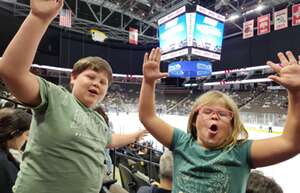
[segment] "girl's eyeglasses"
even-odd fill
[[[219,118],[223,120],[227,120],[231,121],[233,117],[233,112],[222,108],[216,108],[201,106],[203,107],[199,107],[198,110],[199,114],[201,114],[205,116],[209,116],[209,117],[213,115],[215,113]]]

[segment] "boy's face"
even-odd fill
[[[107,72],[103,71],[98,72],[90,69],[87,69],[77,75],[71,75],[71,83],[73,87],[72,92],[73,95],[84,104],[88,107],[91,107],[95,105],[98,101],[102,101],[107,93],[108,85]]]
[[[233,113],[220,104],[216,105],[209,105],[201,106],[199,109],[196,121],[197,135],[198,140],[200,144],[207,148],[216,148],[222,145],[226,141],[228,137],[232,135],[232,130],[231,121],[233,117]]]

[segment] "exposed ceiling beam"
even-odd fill
[[[72,28],[68,29],[68,30],[84,34],[89,34],[89,30],[93,28],[99,29],[105,33],[111,39],[119,40],[124,42],[128,42],[128,31],[123,27],[116,27],[105,24],[104,23],[106,19],[101,20],[94,11],[89,3],[86,0],[85,2],[87,5],[88,9],[95,20],[95,21],[88,20],[83,18],[80,18],[77,13],[77,10],[72,10],[74,14],[72,16]],[[0,7],[4,8],[9,11],[20,16],[27,16],[30,10],[30,6],[27,4],[16,2],[11,1],[5,2],[0,2]],[[151,43],[155,43],[158,41],[156,36],[149,36],[144,34],[145,30],[139,34],[139,42],[143,44]],[[52,26],[53,25],[60,28],[59,24],[56,19],[52,22]],[[148,30],[151,26],[146,25],[146,22],[142,22]],[[126,22],[126,26],[130,25]],[[100,4],[102,2],[96,1]],[[67,7],[71,7],[68,4]],[[134,19],[132,18],[131,22]],[[121,25],[125,26],[124,24]]]
[[[149,20],[152,24],[154,22],[156,23],[158,19],[173,11],[175,11],[175,10],[180,8],[181,7],[189,4],[189,5],[193,4],[188,0],[183,0],[178,3],[177,4],[178,0],[173,0],[171,1],[167,4],[162,7],[161,6],[161,10],[159,14],[149,19]]]
[[[128,16],[129,17],[135,19],[144,23],[151,26],[152,27],[157,28],[157,24],[144,20],[145,19],[139,16],[140,15],[135,14],[132,12],[127,10],[121,9],[121,7],[119,5],[112,3],[108,1],[102,0],[80,0],[86,2],[100,6],[102,6],[112,11],[118,12]]]

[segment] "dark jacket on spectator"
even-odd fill
[[[4,151],[0,149],[0,193],[12,193],[12,188],[15,182],[19,168],[19,164],[14,160],[10,160],[7,155]]]

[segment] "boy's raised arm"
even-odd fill
[[[290,51],[286,52],[286,56],[282,53],[278,53],[278,57],[280,60],[281,64],[278,65],[271,62],[266,63],[278,74],[268,77],[284,87],[288,90],[288,102],[289,100],[287,119],[284,128],[283,133],[281,136],[263,140],[258,140],[254,141],[251,150],[251,155],[254,168],[255,167],[260,167],[269,165],[281,162],[286,160],[296,155],[300,152],[300,85],[300,66],[298,62]]]
[[[23,23],[15,36],[6,49],[0,61],[0,78],[4,80],[5,83],[14,96],[15,96],[21,101],[27,104],[34,106],[38,105],[40,103],[39,88],[39,84],[37,78],[29,71],[35,55],[37,48],[42,37],[51,22],[56,16],[61,8],[63,4],[63,0],[31,0],[30,4],[31,6],[31,11]]]
[[[141,129],[139,130],[131,133],[123,134],[119,134],[113,133],[112,136],[112,140],[111,144],[109,144],[108,143],[107,148],[117,148],[125,146],[131,143],[133,143],[142,139],[148,134],[148,131],[144,130],[145,129]]]
[[[155,81],[168,75],[167,73],[160,73],[160,50],[161,49],[157,48],[152,50],[148,56],[147,52],[144,57],[144,61],[143,68],[144,77],[140,94],[139,103],[139,116],[140,120],[148,131],[159,141],[165,146],[170,147],[172,141],[173,133],[173,128],[168,124],[156,115],[155,108]]]

